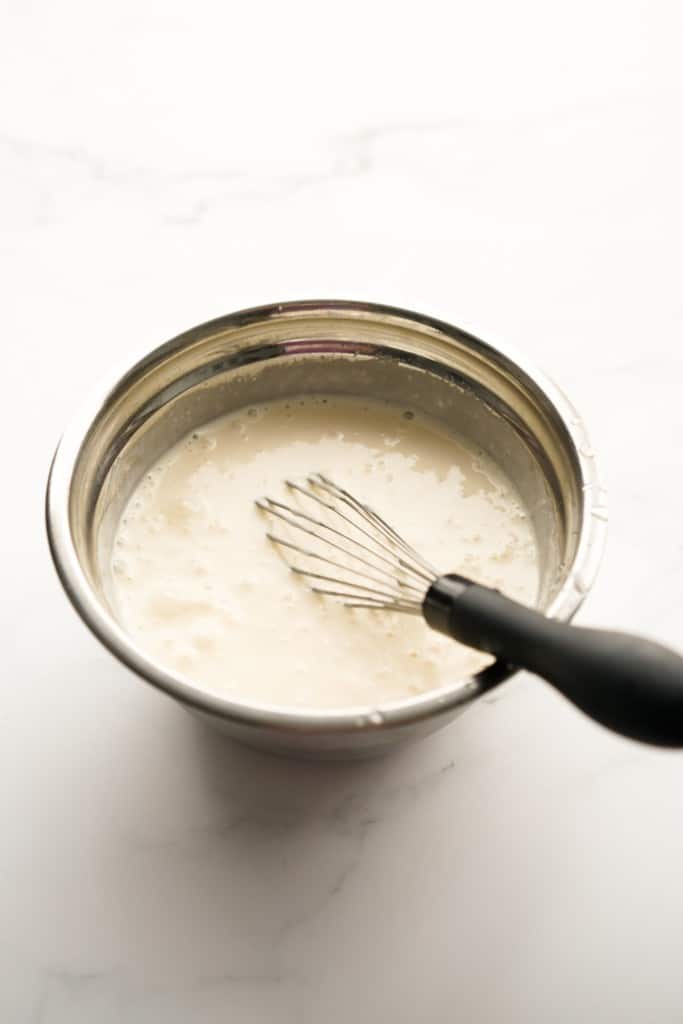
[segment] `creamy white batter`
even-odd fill
[[[534,603],[538,582],[537,555],[531,523],[513,487],[498,467],[423,415],[385,403],[321,396],[280,401],[227,415],[186,436],[156,463],[134,491],[118,527],[112,561],[114,604],[121,623],[148,655],[207,690],[238,700],[292,707],[377,706],[462,680],[491,660],[433,632],[417,617],[346,607],[312,593],[293,575],[266,536],[267,523],[253,503],[261,495],[288,500],[282,481],[321,471],[375,509],[441,572],[457,571],[502,590],[523,602]]]

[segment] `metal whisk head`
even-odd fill
[[[270,498],[256,499],[257,507],[278,521],[279,530],[284,523],[286,536],[269,532],[266,536],[280,548],[292,572],[303,578],[314,592],[342,601],[348,607],[378,609],[421,615],[424,595],[439,575],[381,516],[319,472],[307,476],[305,485],[285,480],[295,503],[289,504]]]

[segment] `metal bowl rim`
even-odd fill
[[[128,378],[136,376],[144,366],[153,364],[162,351],[168,354],[179,351],[197,339],[248,323],[306,311],[345,312],[393,318],[423,325],[502,358],[526,375],[553,408],[572,445],[583,496],[583,518],[576,553],[566,577],[546,614],[563,622],[572,620],[597,576],[606,537],[605,493],[600,483],[596,461],[580,415],[559,387],[512,346],[487,343],[448,323],[400,307],[348,300],[304,300],[253,307],[207,321],[152,349],[145,349],[139,359],[127,359],[90,393],[68,425],[56,449],[48,477],[46,496],[46,525],[51,554],[62,585],[78,614],[109,651],[131,670],[162,691],[197,710],[244,726],[265,727],[278,732],[340,733],[404,725],[441,715],[472,699],[494,682],[513,675],[516,670],[498,663],[476,676],[408,699],[372,706],[302,710],[236,701],[206,691],[179,674],[169,672],[142,652],[98,601],[80,563],[69,524],[70,489],[80,450],[107,399]]]

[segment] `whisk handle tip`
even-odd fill
[[[496,591],[464,580],[456,576],[438,578],[428,591],[423,604],[423,615],[430,626],[469,646],[491,653],[509,663],[538,674],[592,718],[612,730],[628,737],[660,746],[683,747],[683,656],[645,638],[610,631],[575,627],[546,618],[542,613],[519,604]]]

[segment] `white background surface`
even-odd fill
[[[683,755],[643,749],[594,727],[536,679],[519,677],[435,737],[385,761],[349,767],[281,762],[231,746],[126,672],[96,644],[68,606],[50,566],[41,522],[44,482],[56,438],[89,385],[130,350],[151,346],[195,323],[254,303],[319,296],[380,300],[443,316],[491,340],[516,344],[562,384],[587,419],[610,492],[610,544],[599,582],[580,619],[645,631],[680,646],[683,607],[681,269],[681,18],[675,2],[545,4],[540,2],[283,4],[5,2],[0,25],[0,257],[2,348],[2,741],[0,745],[0,1018],[4,1024],[153,1024],[399,1022],[679,1022],[683,1017]]]

